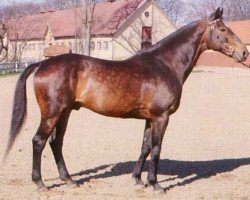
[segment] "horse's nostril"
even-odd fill
[[[248,50],[245,50],[243,53],[243,57],[246,59],[247,58],[249,54]]]

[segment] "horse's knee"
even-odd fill
[[[36,134],[33,138],[32,140],[33,146],[44,146],[46,143],[46,139],[44,139],[39,135]]]
[[[152,161],[157,160],[158,160],[160,156],[160,152],[161,150],[159,146],[154,146],[156,147],[153,147],[151,152],[152,160]]]
[[[143,146],[141,150],[141,156],[148,156],[150,152],[150,147],[148,146]]]

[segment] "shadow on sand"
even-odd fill
[[[173,177],[175,178],[170,178],[166,180],[160,181],[163,182],[170,180],[179,179],[183,180],[174,185],[171,185],[164,189],[168,190],[176,186],[185,185],[201,179],[205,179],[218,174],[232,171],[241,166],[250,165],[250,158],[241,158],[239,159],[225,159],[221,160],[201,161],[182,161],[170,160],[166,159],[159,162],[158,175],[164,175]],[[80,185],[84,184],[84,182],[88,182],[92,179],[96,179],[105,178],[124,175],[127,174],[131,174],[134,166],[136,162],[134,161],[129,161],[127,162],[112,164],[104,165],[91,169],[84,170],[77,173],[71,175],[77,182]],[[147,171],[149,162],[147,161],[144,167],[144,171]],[[59,187],[61,185],[52,185],[51,188],[55,187]]]

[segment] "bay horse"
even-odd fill
[[[69,185],[77,186],[70,176],[65,164],[62,152],[63,140],[71,110],[78,110],[83,107],[103,115],[112,117],[144,119],[146,122],[142,144],[141,153],[132,173],[136,184],[144,186],[152,186],[155,191],[165,191],[157,181],[157,170],[163,137],[169,121],[169,116],[179,108],[183,84],[189,75],[201,53],[208,49],[215,50],[235,59],[236,62],[242,62],[246,60],[249,54],[246,47],[240,40],[224,23],[222,19],[223,9],[219,8],[209,16],[191,23],[178,30],[148,49],[140,51],[130,58],[122,61],[109,61],[76,54],[67,54],[58,56],[33,64],[26,68],[19,78],[16,86],[9,139],[5,156],[7,156],[13,145],[16,138],[20,132],[25,120],[27,103],[26,90],[26,80],[34,71],[34,90],[41,113],[41,119],[39,127],[32,141],[33,145],[33,160],[32,179],[39,189],[47,189],[42,180],[41,171],[41,155],[48,139],[51,135],[50,145],[58,168],[60,178]],[[142,181],[141,176],[143,164],[150,153],[151,157],[147,179],[147,185]]]

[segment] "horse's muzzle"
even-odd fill
[[[246,61],[249,55],[249,53],[247,49],[246,50],[240,51],[236,51],[233,53],[233,57],[236,62],[242,62]]]

